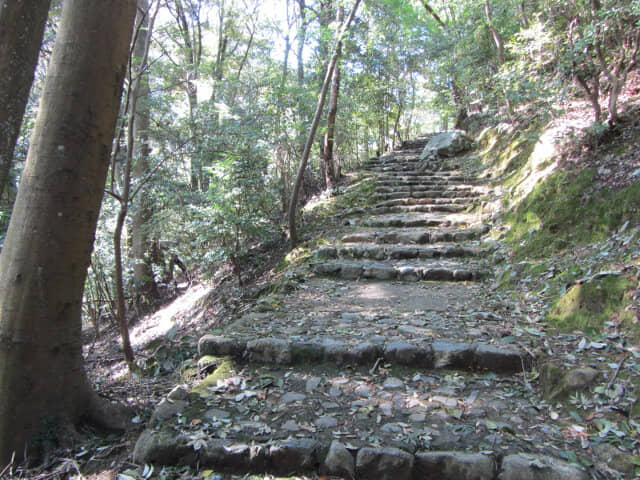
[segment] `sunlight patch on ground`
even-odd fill
[[[207,283],[201,283],[191,287],[184,293],[168,305],[152,314],[143,317],[130,331],[131,342],[134,347],[140,347],[157,338],[167,335],[176,326],[179,328],[187,322],[197,321],[203,313],[200,303],[212,290],[213,286]]]

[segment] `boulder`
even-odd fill
[[[145,430],[138,439],[134,448],[133,455],[133,462],[140,464],[179,465],[188,465],[195,464],[195,451],[188,443],[188,439],[185,435],[172,432],[167,432],[151,430]]]
[[[563,461],[550,457],[527,454],[507,455],[503,460],[501,472],[498,476],[498,480],[587,480],[589,477],[585,472],[575,466]]]
[[[395,448],[383,448],[379,449],[371,448],[363,448],[359,450],[356,461],[356,472],[358,478],[366,479],[387,480],[410,480],[412,477],[412,472],[414,460],[414,456],[405,451]]]
[[[252,361],[262,363],[290,364],[292,358],[290,345],[286,340],[271,338],[263,338],[248,342],[246,347],[249,358]]]
[[[437,156],[451,157],[469,150],[473,145],[473,139],[467,135],[464,131],[457,130],[444,132],[432,138],[425,147],[420,156],[420,161],[437,158]]]
[[[321,448],[319,444],[312,440],[306,439],[289,440],[271,445],[268,452],[269,470],[282,475],[289,475],[294,472],[312,471],[317,469],[321,461],[319,457]]]
[[[460,452],[425,452],[416,455],[414,470],[414,478],[418,478],[422,480],[437,480],[445,478],[449,478],[459,480],[490,480],[494,479],[495,465],[494,459],[486,455]]]
[[[324,475],[330,475],[344,478],[350,480],[355,479],[355,461],[352,455],[343,444],[337,441],[332,441],[329,451],[323,463],[320,468],[320,473]]]

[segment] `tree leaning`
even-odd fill
[[[51,60],[32,141],[5,243],[0,256],[0,464],[7,462],[14,451],[19,459],[47,426],[70,427],[85,417],[103,426],[125,427],[125,418],[121,411],[96,395],[89,382],[83,366],[81,334],[81,301],[102,197],[128,56],[136,5],[136,0],[66,0],[61,23]]]

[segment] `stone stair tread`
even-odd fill
[[[375,204],[373,208],[403,206],[426,205],[438,205],[447,204],[452,205],[470,205],[475,203],[476,199],[471,197],[450,197],[448,198],[425,198],[421,199],[411,198],[402,198],[382,201]]]
[[[478,215],[459,213],[451,213],[433,212],[431,213],[390,214],[386,215],[373,215],[362,220],[362,225],[370,227],[454,227],[468,226],[478,222]]]
[[[435,204],[405,205],[374,207],[370,209],[368,213],[373,214],[384,214],[433,213],[439,212],[456,213],[464,212],[465,210],[469,208],[469,204],[441,203],[437,203]]]
[[[190,391],[180,386],[159,402],[152,416],[149,428],[138,438],[132,459],[139,464],[199,466],[225,472],[290,475],[310,473],[347,475],[358,480],[385,478],[408,480],[415,478],[448,478],[452,467],[457,479],[487,478],[503,480],[534,478],[543,467],[557,480],[587,480],[586,473],[556,458],[570,446],[579,448],[579,439],[569,440],[562,435],[562,428],[574,422],[569,415],[559,417],[557,433],[538,426],[547,413],[517,377],[502,377],[499,383],[491,380],[491,374],[472,372],[456,375],[425,374],[386,368],[371,372],[368,368],[324,369],[248,364],[233,364],[229,377],[218,383]],[[340,460],[339,450],[349,453]]]
[[[392,192],[377,192],[373,199],[376,201],[383,201],[401,199],[417,199],[440,198],[476,198],[484,194],[482,192],[473,190],[441,190],[427,189],[429,190],[398,191],[396,190]]]

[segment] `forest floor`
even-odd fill
[[[188,461],[152,466],[157,460],[135,464],[132,454],[140,435],[152,425],[169,425],[179,450],[185,442],[206,456],[210,438],[258,443],[313,440],[325,446],[337,440],[353,453],[366,448],[393,447],[405,452],[473,451],[499,462],[522,452],[553,458],[584,469],[593,478],[633,478],[640,446],[639,394],[640,354],[637,331],[621,322],[619,309],[605,312],[610,317],[596,329],[560,328],[548,318],[559,298],[554,289],[567,293],[575,286],[610,292],[624,282],[625,310],[638,324],[639,224],[625,222],[603,240],[562,251],[549,258],[522,259],[506,238],[470,237],[456,243],[481,258],[444,258],[454,245],[447,238],[428,246],[411,244],[413,255],[398,247],[396,263],[390,261],[389,245],[380,257],[378,241],[392,230],[397,246],[424,219],[450,222],[432,227],[447,232],[459,227],[470,233],[480,223],[500,232],[506,220],[474,211],[427,215],[391,213],[375,216],[375,223],[364,221],[379,204],[371,185],[380,172],[372,171],[348,175],[339,196],[320,203],[319,213],[309,213],[304,245],[288,255],[284,246],[254,273],[251,288],[240,290],[225,269],[213,280],[178,284],[175,298],[155,312],[138,319],[130,329],[140,371],[131,375],[122,359],[116,325],[107,325],[96,340],[88,330],[85,356],[88,373],[99,394],[131,406],[136,411],[131,430],[123,435],[101,433],[85,427],[73,441],[51,438],[61,444],[38,468],[15,467],[3,473],[7,478],[121,480],[148,478],[179,479],[274,479],[275,475],[221,474],[208,467],[196,468]],[[596,154],[590,148],[567,153],[567,165],[596,168],[596,189],[623,189],[638,183],[638,125],[633,124]],[[163,413],[158,407],[177,384],[203,395],[182,397],[185,410]],[[405,281],[428,271],[450,280],[462,270],[475,281]],[[437,269],[409,256],[431,255]],[[319,478],[320,473],[312,472],[286,478]],[[427,352],[431,365],[415,369]],[[356,259],[369,254],[374,261],[360,265]],[[615,143],[624,141],[628,147],[621,154]],[[481,199],[491,198],[492,184]],[[478,282],[484,269],[492,274]],[[231,356],[217,354],[227,347]]]

